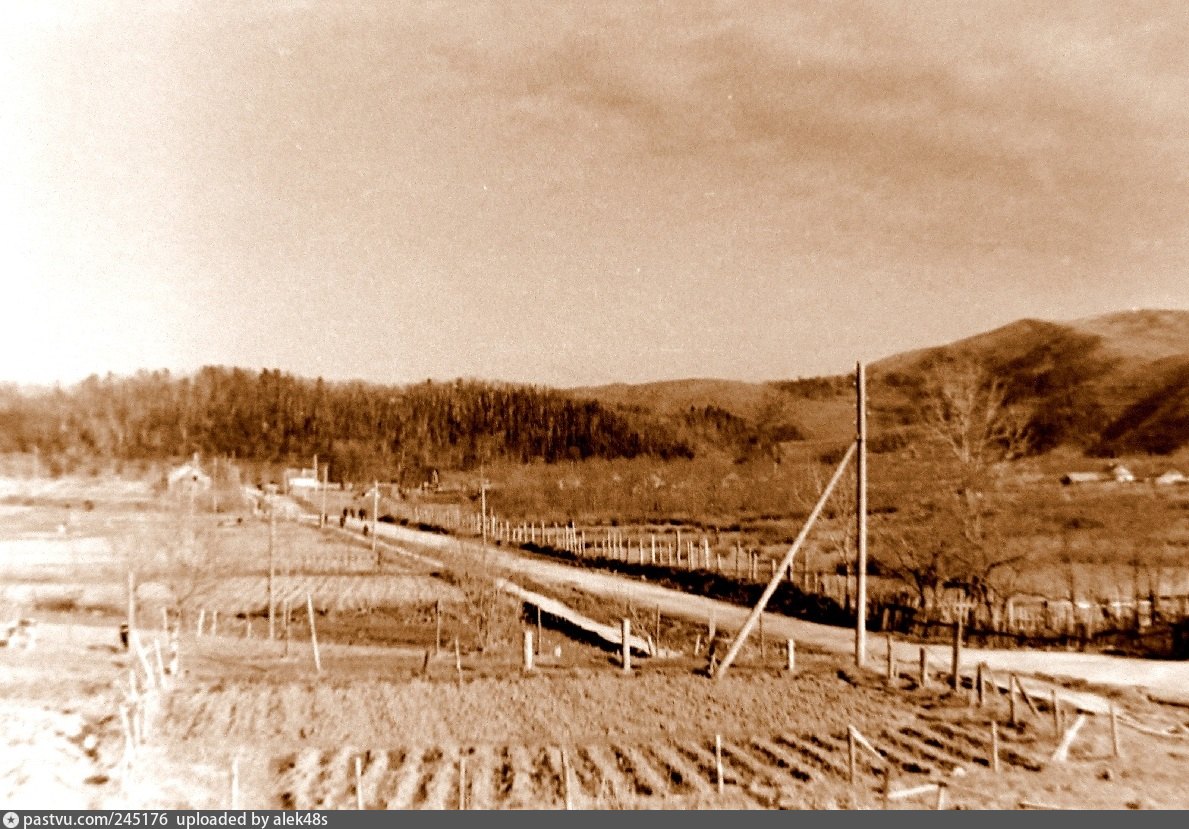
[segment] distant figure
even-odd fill
[[[359,512],[359,516],[360,520],[367,521],[367,512],[365,508],[360,508],[358,512]]]
[[[340,528],[344,528],[346,523],[347,517],[347,512],[344,508],[342,515],[340,517]]]
[[[119,638],[121,646],[124,650],[127,650],[129,646],[129,624],[126,622],[120,624],[119,629]]]
[[[363,536],[366,537],[368,536],[369,530],[368,526],[365,524],[363,527]]]

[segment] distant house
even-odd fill
[[[212,479],[198,464],[196,459],[171,470],[167,476],[167,487],[170,492],[186,493],[193,491],[206,491],[210,489],[212,484]]]
[[[290,492],[294,490],[315,490],[319,488],[318,470],[311,468],[289,468],[284,471],[285,490]]]
[[[1158,485],[1173,485],[1189,483],[1189,478],[1182,473],[1176,470],[1170,470],[1154,479],[1154,483]]]
[[[1134,474],[1125,467],[1120,464],[1112,465],[1110,472],[1115,482],[1122,483],[1131,483],[1136,480]]]
[[[1066,485],[1091,483],[1096,482],[1101,482],[1106,479],[1102,474],[1095,472],[1070,472],[1063,475],[1060,480],[1062,484]]]

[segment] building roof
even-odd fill
[[[172,483],[185,478],[190,478],[194,480],[210,480],[210,476],[201,469],[201,467],[191,462],[188,462],[178,467],[174,468],[168,475],[168,480]]]

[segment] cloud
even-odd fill
[[[905,233],[939,247],[999,244],[1047,253],[1077,253],[1113,245],[1120,233],[1166,234],[1181,227],[1174,205],[1183,202],[1189,188],[1177,170],[1189,160],[1178,128],[1188,123],[1183,103],[1159,98],[1170,76],[1149,61],[1119,64],[1120,43],[1103,26],[1062,20],[1039,20],[1013,28],[1010,16],[974,22],[960,33],[962,44],[929,42],[935,32],[926,24],[880,36],[881,16],[870,12],[844,38],[827,36],[836,20],[775,30],[761,19],[690,20],[679,15],[642,34],[640,20],[613,20],[600,26],[559,28],[555,38],[478,50],[469,65],[481,68],[475,94],[498,98],[529,140],[598,142],[602,152],[618,153],[624,166],[646,176],[649,165],[675,159],[733,171],[744,185],[782,186],[834,206],[825,212]],[[1055,31],[1080,44],[1084,72],[1054,62]],[[1145,88],[1140,72],[1151,74],[1152,101],[1135,94]],[[852,36],[871,32],[870,43]]]

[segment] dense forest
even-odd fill
[[[178,457],[196,452],[284,462],[317,456],[329,462],[333,478],[350,480],[372,475],[416,481],[427,468],[469,469],[496,460],[555,462],[570,459],[652,456],[661,458],[692,457],[694,449],[665,423],[623,414],[592,400],[580,400],[553,390],[469,381],[429,382],[403,387],[304,379],[273,369],[256,373],[236,368],[208,367],[182,378],[165,371],[142,372],[130,377],[92,377],[70,388],[29,395],[10,388],[0,393],[0,452],[38,452],[63,461],[92,457],[139,459]]]

